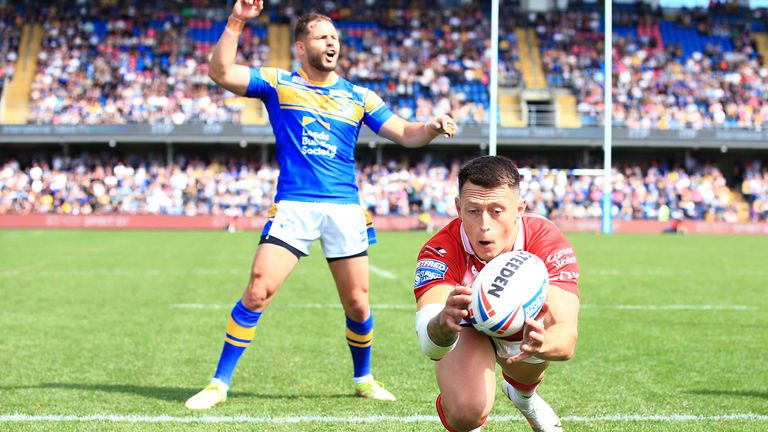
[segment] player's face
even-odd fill
[[[506,186],[501,186],[494,188],[486,188],[467,182],[463,186],[456,204],[471,246],[476,256],[486,262],[504,252],[512,250],[518,233],[518,217],[525,210],[525,202],[520,199],[519,192]]]
[[[307,61],[312,68],[325,72],[332,72],[336,69],[339,56],[340,46],[338,33],[333,24],[325,20],[317,20],[309,24],[309,33],[299,48],[301,56],[302,47]]]

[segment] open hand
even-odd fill
[[[544,343],[546,331],[545,330],[543,316],[539,316],[538,319],[527,319],[524,326],[523,338],[520,345],[520,353],[506,360],[507,363],[515,363],[531,357],[541,352]]]

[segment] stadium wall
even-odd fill
[[[231,124],[186,124],[182,125],[132,124],[128,125],[0,125],[0,143],[13,144],[42,144],[63,143],[120,145],[132,143],[181,144],[216,144],[221,143],[236,144],[265,144],[274,145],[275,139],[270,126],[262,126]],[[768,150],[768,130],[695,129],[664,130],[612,128],[613,147],[694,148]],[[538,127],[512,128],[501,127],[498,131],[497,143],[502,146],[576,146],[599,147],[603,142],[603,128],[587,127],[573,129]],[[489,129],[487,125],[462,125],[457,134],[451,139],[439,137],[433,143],[455,146],[474,145],[488,142]],[[367,128],[361,128],[358,140],[359,145],[395,145],[390,141],[377,135]]]
[[[151,215],[79,215],[33,214],[31,215],[0,215],[0,228],[11,229],[108,229],[112,230],[125,229],[152,230],[224,230],[231,225],[238,230],[260,230],[266,221],[265,216],[233,218],[225,216],[183,216]],[[686,221],[681,225],[687,234],[725,234],[768,235],[768,222],[739,223]],[[384,231],[393,230],[397,231],[420,230],[424,228],[417,216],[379,216],[374,219],[375,228]],[[614,233],[661,233],[671,225],[667,222],[614,220]],[[564,232],[601,232],[601,222],[597,219],[574,219],[572,220],[552,220]],[[434,229],[438,229],[451,221],[450,217],[435,217],[432,221]]]

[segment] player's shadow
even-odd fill
[[[691,390],[686,393],[695,394],[709,396],[727,396],[748,397],[764,399],[768,399],[768,391],[740,390]]]
[[[146,386],[111,384],[54,383],[43,383],[38,385],[28,386],[0,386],[0,389],[63,389],[131,394],[149,398],[173,402],[182,402],[200,390],[200,388],[169,387]],[[351,398],[355,396],[351,393],[345,394],[269,394],[236,391],[228,392],[228,398],[236,398],[279,399],[298,399]]]

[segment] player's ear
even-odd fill
[[[457,196],[455,199],[455,206],[458,214],[460,217],[461,211],[461,205],[460,198]]]
[[[296,40],[295,45],[297,52],[299,55],[303,54],[305,50],[305,46],[303,41],[299,40]]]
[[[524,213],[527,206],[527,204],[526,200],[520,200],[520,202],[518,206],[518,218],[522,217],[523,212]]]

